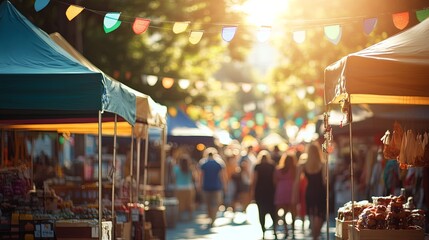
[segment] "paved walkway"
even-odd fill
[[[253,240],[262,239],[262,232],[259,224],[257,208],[255,204],[250,204],[245,214],[240,212],[234,213],[230,211],[218,212],[218,216],[212,228],[208,228],[209,219],[203,210],[195,211],[193,220],[189,221],[177,221],[175,228],[167,228],[167,240],[186,239],[218,239],[222,240],[227,239],[240,239]],[[300,220],[296,220],[295,225],[295,230],[293,234],[294,238],[298,240],[305,239],[311,239],[309,228],[309,221],[305,219],[304,223]],[[265,234],[265,239],[274,239],[274,236],[272,228],[272,222],[269,216],[267,214],[266,225],[268,230]],[[329,239],[335,240],[335,223],[332,219],[336,216],[331,217],[329,232]],[[284,239],[284,232],[282,226],[280,226],[278,232],[278,239]],[[326,224],[322,229],[322,234],[321,239],[327,239],[326,230]],[[292,232],[290,229],[290,225],[288,225],[289,230],[287,239],[292,239]],[[287,216],[287,222],[290,223],[291,219]]]

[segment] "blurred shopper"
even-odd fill
[[[299,188],[299,177],[303,172],[308,181],[306,192],[306,211],[310,221],[312,239],[319,239],[322,225],[326,219],[326,174],[326,170],[322,155],[321,147],[318,142],[314,142],[309,145],[307,151],[307,161],[302,165],[298,166],[298,174],[296,175],[295,186],[293,201],[297,203]]]
[[[402,184],[400,176],[400,170],[399,165],[396,159],[389,159],[386,163],[383,173],[383,179],[385,187],[385,196],[392,195],[396,196],[400,195],[400,190],[402,186]]]
[[[335,209],[336,211],[346,203],[350,201],[351,201],[351,188],[350,165],[350,157],[342,158],[337,159],[336,166],[334,173],[334,177],[335,205]]]
[[[235,173],[234,178],[236,185],[236,202],[237,206],[236,207],[237,211],[241,211],[245,212],[248,205],[250,204],[251,200],[251,190],[250,192],[251,184],[251,180],[252,174],[251,165],[252,167],[250,160],[247,158],[245,158],[240,161],[238,171]]]
[[[276,165],[278,165],[282,156],[283,156],[282,152],[277,144],[276,146],[275,144],[273,151],[271,153],[271,157],[273,161],[274,161]]]
[[[173,156],[174,152],[171,146],[169,145],[165,145],[166,151],[166,159],[164,180],[165,182],[165,196],[167,197],[171,197],[175,195],[174,190],[175,192],[175,178],[173,170],[173,167],[177,164],[176,160]]]
[[[243,154],[242,152],[242,155],[239,161],[240,162],[246,159],[250,160],[251,165],[250,166],[251,171],[253,174],[254,166],[256,165],[257,161],[257,159],[254,147],[252,145],[248,145],[250,146],[247,146],[246,151],[245,150]]]
[[[292,217],[292,234],[293,236],[296,213],[296,204],[292,203],[292,197],[297,168],[297,162],[296,158],[294,154],[288,154],[286,153],[281,156],[278,166],[276,168],[274,175],[274,183],[276,187],[275,193],[275,197],[274,201],[276,208],[277,216],[281,218],[284,223],[285,233],[285,237],[289,236],[288,235],[288,230],[286,220],[286,213],[291,213]],[[283,209],[284,213],[282,216],[278,216],[279,210]],[[276,224],[279,221],[275,221]]]
[[[235,202],[237,188],[236,187],[236,182],[234,178],[234,177],[239,171],[237,156],[232,153],[228,154],[226,154],[225,161],[226,170],[227,190],[225,193],[224,200],[225,208],[229,210],[234,210],[234,206]]]
[[[299,218],[302,220],[302,228],[304,231],[304,228],[305,218],[307,214],[306,211],[306,195],[305,195],[308,183],[308,181],[303,172],[299,176],[295,176],[299,179],[298,185],[299,183],[298,199],[297,210]],[[307,154],[305,153],[303,154],[299,154],[299,158],[298,165],[302,165],[306,160],[307,162]]]
[[[369,196],[383,196],[384,192],[383,174],[385,161],[384,158],[382,148],[380,147],[377,152],[376,161],[373,165],[372,170],[371,176],[369,184],[370,192]]]
[[[265,239],[265,233],[266,229],[265,224],[265,217],[267,213],[272,217],[275,239],[277,239],[276,228],[276,209],[274,204],[274,200],[275,188],[273,178],[274,180],[274,175],[275,167],[274,163],[271,159],[270,153],[266,150],[262,150],[257,157],[257,163],[254,169],[253,179],[252,184],[252,193],[258,208],[259,220],[262,232],[263,239]]]
[[[203,192],[204,201],[206,205],[207,209],[208,216],[211,221],[208,227],[213,227],[214,223],[216,219],[216,215],[223,198],[223,189],[226,193],[226,174],[224,161],[220,157],[217,153],[217,150],[214,148],[209,148],[205,151],[207,152],[207,157],[202,158],[200,161],[200,187]]]
[[[191,161],[189,157],[185,155],[179,158],[178,165],[173,166],[173,171],[175,179],[175,193],[177,198],[179,202],[179,219],[181,219],[186,211],[188,214],[188,220],[191,220],[193,216],[193,212],[195,208],[194,203],[195,201],[194,172],[191,165]]]

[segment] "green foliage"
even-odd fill
[[[33,6],[34,2],[24,2],[16,0],[14,3],[20,11],[38,26],[48,33],[59,32],[88,59],[103,71],[130,86],[151,96],[158,102],[168,105],[176,105],[189,96],[189,92],[181,90],[176,83],[172,89],[163,89],[159,80],[156,86],[152,87],[142,83],[141,75],[156,75],[160,77],[184,78],[196,81],[207,81],[218,68],[221,61],[227,53],[234,59],[244,60],[246,52],[250,45],[245,39],[248,35],[249,29],[241,28],[231,44],[225,44],[220,35],[222,26],[217,23],[228,23],[241,22],[241,14],[231,14],[229,7],[235,1],[223,0],[149,0],[144,2],[135,0],[119,1],[114,0],[94,1],[85,1],[77,0],[64,3],[53,1],[39,13],[35,13]],[[103,23],[104,13],[109,12],[121,12],[121,26],[113,32],[106,34],[103,29]],[[140,35],[135,35],[132,30],[132,24],[136,17],[151,19],[150,28],[144,33]],[[84,6],[86,10],[70,22],[66,18],[64,13],[70,3]],[[191,21],[187,32],[175,35],[172,31],[174,21]],[[204,30],[203,38],[198,44],[192,45],[188,40],[190,30]],[[206,99],[204,92],[200,92],[195,100],[189,100],[192,104],[204,105]]]
[[[279,65],[271,72],[270,80],[276,102],[272,105],[276,113],[282,113],[283,117],[287,117],[291,113],[305,113],[310,110],[306,104],[310,101],[316,103],[315,113],[320,113],[324,111],[323,88],[325,67],[348,54],[362,49],[382,40],[393,33],[395,29],[391,21],[391,15],[386,13],[392,13],[399,11],[414,10],[414,6],[421,6],[423,1],[412,1],[409,5],[388,3],[388,1],[354,1],[350,0],[338,1],[290,0],[289,11],[284,16],[286,33],[284,38],[273,40],[280,53]],[[341,41],[335,46],[324,37],[323,26],[339,24],[343,27]],[[368,36],[363,33],[363,16],[378,17],[378,23],[375,31]],[[295,43],[291,33],[296,30],[306,30],[306,41],[301,44]],[[296,97],[296,92],[309,86],[316,86],[316,91],[312,94],[307,93],[303,101]],[[412,18],[410,25],[416,24]]]
[[[282,21],[277,23],[284,32],[276,39],[271,40],[278,50],[280,58],[276,60],[277,66],[266,76],[254,76],[252,72],[249,81],[254,83],[261,82],[269,83],[271,90],[270,94],[244,93],[240,90],[233,92],[209,80],[219,68],[221,63],[237,61],[244,62],[254,42],[254,29],[245,25],[239,25],[235,38],[229,43],[225,43],[221,38],[222,23],[243,23],[243,13],[235,12],[232,7],[247,0],[125,0],[121,1],[113,0],[94,1],[68,0],[68,4],[58,1],[52,1],[42,12],[35,13],[33,5],[35,1],[10,0],[18,9],[36,25],[48,33],[59,32],[88,59],[105,72],[137,90],[150,95],[158,102],[168,105],[190,104],[202,106],[209,105],[220,105],[225,109],[230,108],[232,112],[242,109],[244,103],[262,101],[269,98],[274,101],[262,111],[280,117],[288,119],[299,116],[306,118],[305,114],[311,110],[317,114],[324,110],[323,96],[324,68],[347,54],[360,50],[400,31],[392,25],[391,12],[410,11],[411,19],[409,27],[417,23],[412,11],[427,7],[427,1],[423,0],[393,1],[387,0],[374,1],[364,0],[360,1],[350,0],[337,1],[315,0],[290,0],[288,12],[284,13]],[[152,87],[142,83],[141,75],[156,75],[160,77],[186,78],[195,81],[202,81],[206,83],[204,90],[182,90],[175,84],[172,89],[163,89],[160,81]],[[203,39],[194,46],[188,42],[189,32],[174,34],[171,29],[175,21],[192,21],[188,30],[204,30]],[[103,26],[104,14],[109,11],[120,11],[122,24],[117,30],[108,34],[104,33]],[[323,25],[341,24],[343,32],[339,45],[333,45],[324,36]],[[151,26],[146,33],[135,35],[131,27],[135,17],[152,19]],[[64,13],[70,3],[84,6],[87,10],[70,22],[66,18]],[[366,17],[378,17],[376,30],[368,36],[363,33],[362,20]],[[304,43],[298,44],[293,41],[291,33],[296,30],[306,30],[307,35]],[[312,93],[307,92],[304,99],[299,98],[297,92],[306,90],[311,85],[317,89]],[[247,68],[240,71],[251,72]]]

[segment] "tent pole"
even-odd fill
[[[36,138],[34,134],[33,133],[31,143],[32,141],[31,153],[30,166],[31,164],[30,177],[31,187],[35,186],[34,181],[34,164],[35,148],[35,138]]]
[[[130,196],[129,202],[132,203],[134,202],[133,193],[133,174],[134,170],[133,168],[134,150],[134,125],[132,128],[131,142],[130,159],[130,181],[129,198]]]
[[[99,225],[98,238],[101,240],[102,238],[102,217],[103,213],[102,194],[102,147],[102,126],[101,115],[101,111],[99,111],[98,114],[98,200],[99,204],[98,209],[98,215]]]
[[[352,128],[352,121],[350,121],[349,126],[349,134],[350,152],[350,165],[351,183],[351,192],[352,210],[352,226],[354,227],[355,216],[354,213],[354,204],[355,200],[354,191],[354,170],[353,163],[354,165],[353,155]],[[353,240],[353,234],[351,234],[351,239]]]
[[[141,153],[140,155],[141,149],[141,136],[137,137],[137,152],[136,159],[137,163],[136,168],[137,168],[136,172],[137,172],[136,176],[137,192],[137,202],[139,201],[140,183],[140,169]]]
[[[0,145],[0,165],[3,165],[4,161],[4,130],[0,130],[1,134]]]
[[[161,181],[160,183],[163,189],[165,190],[165,185],[164,187],[165,181],[165,170],[166,156],[165,147],[167,143],[166,139],[167,137],[166,127],[164,126],[162,129],[162,142],[160,158],[161,158]],[[148,136],[149,138],[149,135]]]
[[[326,210],[326,218],[327,216],[326,224],[327,240],[329,240],[329,221],[330,217],[329,206],[329,154],[327,151],[325,154],[326,162],[325,166],[326,170]]]
[[[112,201],[111,210],[113,226],[113,233],[115,233],[115,227],[116,223],[115,216],[115,193],[116,173],[116,163],[117,143],[117,114],[115,114],[114,117],[114,135],[113,148],[112,171],[112,188],[111,192],[112,196],[111,197]]]
[[[146,190],[147,180],[148,180],[147,176],[148,170],[147,172],[148,154],[149,132],[148,125],[144,125],[145,141],[144,166],[143,187],[144,185],[143,192],[143,196],[146,197]]]

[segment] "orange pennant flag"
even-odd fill
[[[402,30],[408,25],[409,21],[409,12],[403,12],[399,13],[396,13],[392,14],[393,24],[394,22],[395,27],[399,29],[400,30]]]
[[[75,5],[70,5],[66,11],[66,15],[68,20],[71,21],[73,19],[83,11],[84,9],[83,7]]]
[[[132,27],[135,34],[140,34],[146,32],[150,24],[150,20],[149,19],[137,18],[136,18],[134,22]]]

